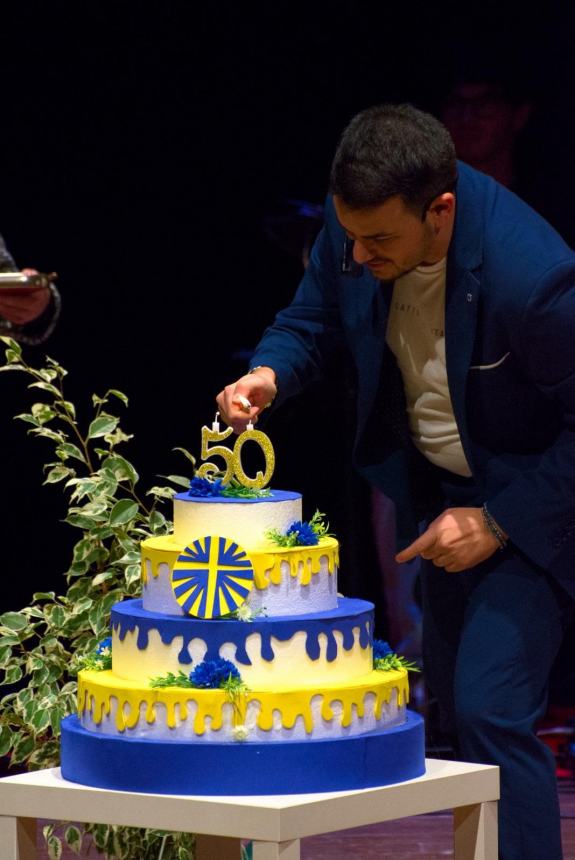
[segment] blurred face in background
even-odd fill
[[[476,82],[461,82],[455,85],[443,104],[440,118],[451,134],[459,158],[480,170],[483,164],[513,149],[516,138],[523,128],[530,114],[531,106],[528,102],[515,103],[508,98],[497,84],[480,81]]]

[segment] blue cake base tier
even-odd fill
[[[400,726],[360,736],[340,739],[282,743],[226,743],[162,742],[134,738],[112,737],[89,732],[82,728],[76,716],[67,717],[62,722],[61,768],[63,777],[69,781],[106,789],[146,793],[215,796],[293,794],[350,790],[381,786],[416,778],[425,772],[424,719],[408,710],[406,722]]]

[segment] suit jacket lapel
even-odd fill
[[[482,200],[478,199],[476,191],[470,188],[469,175],[464,165],[461,165],[456,194],[456,215],[454,231],[448,257],[445,309],[446,363],[449,388],[453,408],[464,450],[469,460],[470,452],[466,411],[466,384],[474,346],[481,284],[482,246],[483,227],[482,223],[483,211]]]
[[[466,410],[466,383],[474,345],[480,284],[479,280],[472,271],[460,271],[455,274],[453,283],[449,285],[449,274],[446,292],[445,321],[446,361],[449,389],[454,413],[464,450],[469,460],[469,443]]]
[[[373,410],[378,388],[385,345],[389,301],[384,292],[390,289],[388,285],[382,287],[381,283],[366,271],[362,276],[346,285],[348,292],[346,299],[346,315],[352,329],[361,333],[361,340],[358,344],[356,353],[361,384],[362,393],[359,418],[360,424],[364,422],[368,414]]]

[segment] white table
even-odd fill
[[[172,795],[134,794],[88,787],[63,780],[57,768],[0,779],[0,850],[2,860],[34,860],[36,856],[36,819],[102,823],[198,833],[197,860],[240,860],[240,838],[253,840],[253,860],[300,860],[300,838],[448,809],[454,809],[454,839],[456,860],[497,860],[497,802],[499,795],[499,771],[497,767],[428,759],[426,775],[389,786],[342,792],[276,796],[208,797]]]

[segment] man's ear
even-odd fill
[[[427,212],[434,227],[440,227],[452,219],[455,211],[455,196],[453,192],[445,192],[433,200],[429,206]]]

